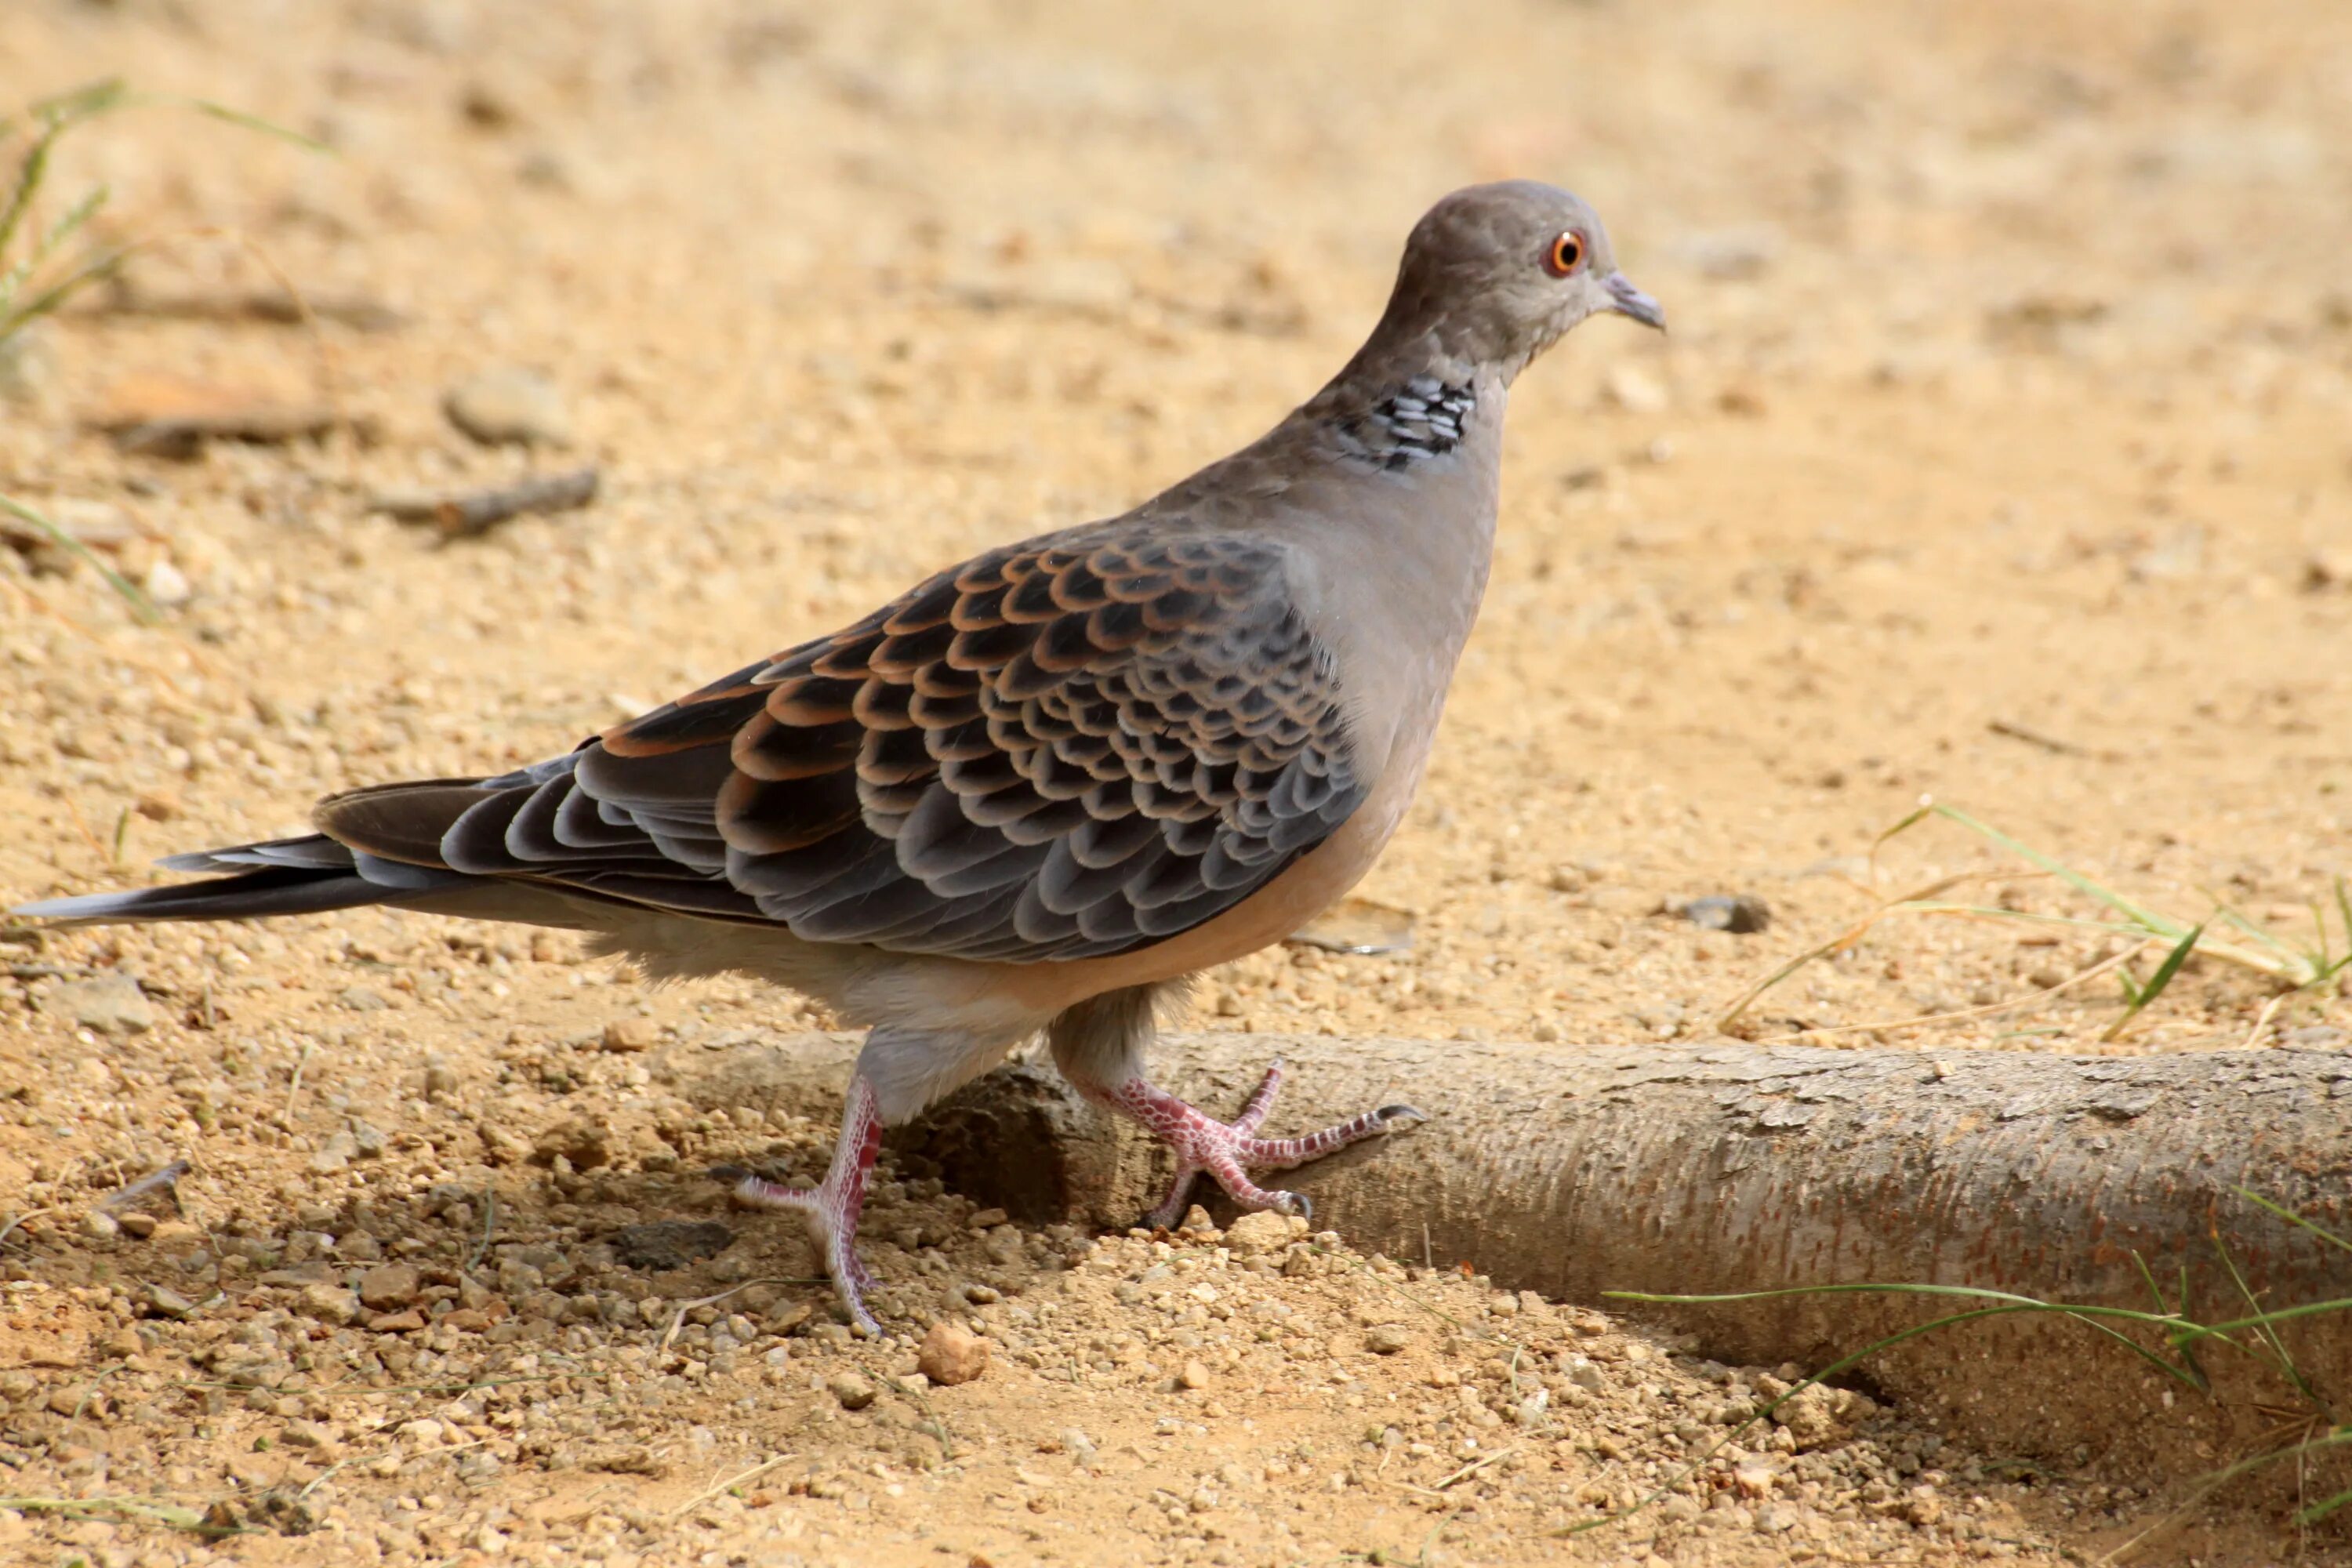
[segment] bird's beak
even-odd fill
[[[1610,302],[1606,308],[1652,328],[1664,331],[1666,323],[1663,308],[1656,300],[1636,287],[1620,272],[1612,271],[1602,282]]]

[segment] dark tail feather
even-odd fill
[[[84,925],[182,921],[226,921],[320,912],[381,903],[402,903],[467,881],[461,874],[384,860],[318,835],[172,857],[160,863],[169,869],[216,873],[215,880],[40,901],[16,908],[13,913]]]

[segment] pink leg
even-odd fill
[[[880,1328],[864,1304],[864,1293],[875,1284],[856,1254],[855,1240],[868,1177],[879,1150],[881,1128],[874,1087],[862,1073],[853,1078],[845,1110],[843,1128],[829,1171],[819,1187],[805,1190],[788,1188],[745,1173],[732,1190],[737,1202],[751,1206],[801,1210],[824,1267],[852,1320],[869,1334],[878,1336]]]
[[[1302,1194],[1257,1187],[1248,1173],[1290,1169],[1390,1130],[1401,1122],[1425,1121],[1423,1113],[1408,1105],[1389,1105],[1301,1138],[1263,1139],[1254,1136],[1271,1109],[1284,1077],[1280,1062],[1271,1065],[1233,1123],[1217,1123],[1196,1109],[1137,1076],[1116,1085],[1074,1080],[1074,1085],[1087,1100],[1139,1123],[1172,1148],[1177,1159],[1176,1176],[1165,1200],[1144,1220],[1148,1226],[1170,1229],[1181,1221],[1194,1177],[1206,1171],[1244,1211],[1271,1210],[1301,1216],[1311,1214],[1311,1205]]]

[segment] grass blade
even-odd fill
[[[283,141],[309,152],[333,156],[333,149],[320,141],[264,118],[210,100],[198,98],[174,100],[208,117]]]
[[[2103,1041],[2115,1041],[2140,1012],[2156,1001],[2171,984],[2203,935],[2206,926],[2202,921],[2189,930],[2173,947],[2147,983],[2136,984],[2119,971],[2118,975],[2124,985],[2129,1005],[2103,1036]]]
[[[127,603],[142,623],[152,625],[161,622],[161,613],[144,593],[102,561],[89,546],[38,511],[5,495],[0,493],[0,510],[42,531],[52,542],[93,567]]]
[[[2273,1201],[2242,1186],[2233,1186],[2231,1190],[2238,1195],[2289,1223],[2312,1232],[2340,1249],[2352,1252],[2352,1242]]]
[[[1993,1317],[2018,1314],[2051,1314],[2069,1318],[2110,1339],[2175,1380],[2200,1393],[2208,1391],[2202,1374],[2166,1359],[2100,1320],[2114,1320],[2152,1327],[2173,1341],[2184,1326],[2178,1317],[2120,1308],[2053,1303],[2013,1293],[1978,1288],[1910,1283],[1873,1282],[1846,1285],[1793,1287],[1759,1291],[1711,1295],[1675,1295],[1619,1291],[1602,1292],[1606,1298],[1661,1304],[1726,1304],[1789,1297],[1844,1294],[1897,1294],[1961,1298],[1997,1303],[1961,1317]],[[1919,1331],[1914,1328],[1872,1350],[1911,1337]],[[1853,1363],[1851,1358],[1835,1364],[1838,1371]]]
[[[53,123],[46,127],[26,153],[5,208],[0,210],[0,253],[5,253],[45,178],[49,156],[62,128]]]
[[[2175,939],[2183,932],[2180,923],[2147,908],[2095,881],[2084,874],[1952,806],[1937,804],[1925,809],[1955,822],[2067,883],[2080,892],[2110,908],[2149,931]]]

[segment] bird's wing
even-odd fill
[[[345,796],[321,810],[321,826],[358,847],[398,860],[530,879],[686,913],[780,923],[802,939],[982,960],[1066,959],[1129,952],[1190,929],[1238,904],[1337,829],[1365,795],[1349,745],[1336,667],[1291,603],[1279,544],[1227,537],[1155,538],[1130,526],[1003,548],[929,581],[848,629],[761,662],[612,730],[567,756],[484,784],[453,821],[440,802],[422,817],[438,837],[415,833],[394,790]]]

